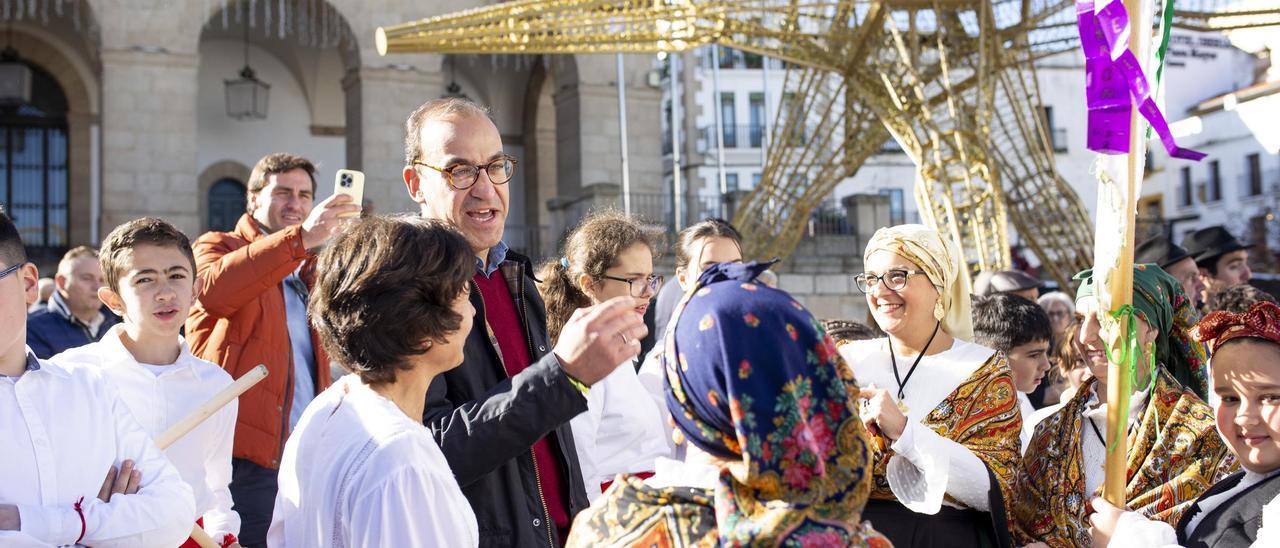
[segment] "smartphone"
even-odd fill
[[[335,175],[335,184],[334,193],[348,195],[351,199],[351,203],[362,206],[365,175],[359,171],[344,169],[339,169]],[[345,218],[356,217],[361,213],[347,213],[340,216]]]

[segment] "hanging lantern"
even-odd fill
[[[20,61],[16,50],[11,47],[6,47],[0,55],[0,106],[11,106],[29,103],[31,99],[32,85],[32,72],[30,67]]]
[[[267,117],[270,85],[258,79],[254,71],[249,64],[248,25],[245,25],[244,50],[245,65],[239,74],[240,78],[233,80],[224,80],[227,113],[229,117],[239,120],[266,119]]]
[[[227,112],[228,116],[238,120],[263,119],[267,118],[270,85],[258,80],[252,68],[246,64],[240,73],[240,78],[233,80],[224,80]]]

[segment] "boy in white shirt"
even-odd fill
[[[0,546],[84,545],[171,548],[188,536],[194,507],[191,490],[130,414],[123,401],[96,371],[82,367],[66,367],[37,359],[26,345],[26,307],[36,299],[37,275],[35,266],[27,262],[18,232],[9,217],[0,210],[0,448]]]
[[[111,329],[100,341],[59,354],[50,360],[59,364],[87,366],[97,370],[120,393],[133,416],[154,439],[234,381],[221,367],[193,356],[180,334],[194,297],[194,260],[189,239],[166,221],[145,217],[118,226],[106,237],[99,255],[107,285],[99,290],[99,298],[125,321]],[[237,408],[234,400],[163,451],[192,490],[196,505],[190,520],[200,524],[220,546],[235,546],[241,520],[234,510],[228,485],[231,479],[231,452]],[[184,546],[196,546],[190,539]]]
[[[1020,296],[1009,294],[996,294],[991,297],[975,297],[972,308],[974,342],[998,351],[1004,354],[1012,373],[1023,421],[1023,429],[1020,435],[1021,449],[1025,451],[1036,425],[1030,420],[1034,409],[1028,397],[1043,381],[1050,366],[1049,355],[1053,334],[1051,322],[1046,312],[1036,303]]]

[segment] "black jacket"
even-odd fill
[[[568,422],[587,409],[586,398],[570,383],[550,348],[544,305],[536,288],[529,259],[510,251],[496,274],[504,275],[520,315],[533,364],[512,378],[504,370],[495,339],[491,340],[485,319],[485,307],[478,288],[473,283],[470,299],[476,311],[473,327],[465,343],[463,364],[435,378],[428,391],[423,421],[434,435],[475,514],[479,526],[480,546],[553,548],[561,543],[544,505],[531,445],[553,431],[550,441],[561,455],[561,476],[568,484],[565,494],[570,503],[570,517],[589,506]]]

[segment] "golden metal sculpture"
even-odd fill
[[[1078,46],[1072,0],[922,0],[878,1],[832,0],[519,0],[443,15],[376,30],[378,52],[491,53],[634,53],[681,52],[712,43],[782,59],[800,67],[787,73],[786,86],[795,96],[779,109],[760,183],[744,201],[735,218],[751,256],[788,256],[803,235],[810,213],[838,182],[852,175],[891,135],[918,167],[916,197],[925,222],[952,233],[963,245],[971,270],[1007,268],[1010,260],[1007,225],[1011,224],[1040,258],[1047,273],[1065,287],[1072,273],[1090,266],[1092,239],[1089,220],[1077,195],[1055,170],[1051,144],[1039,112],[1040,100],[1032,61]],[[1200,30],[1237,28],[1280,23],[1280,8],[1257,11],[1231,10],[1229,1],[1182,1],[1174,15],[1174,25]]]

